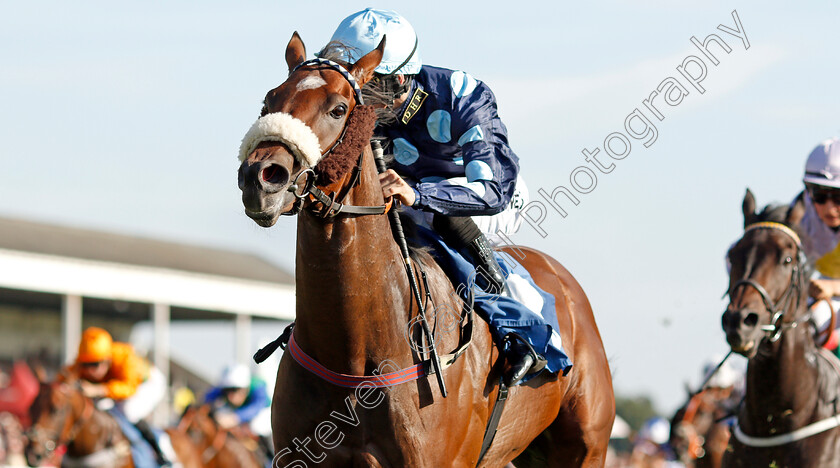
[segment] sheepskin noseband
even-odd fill
[[[243,138],[239,150],[239,162],[244,161],[262,141],[277,141],[286,145],[301,165],[307,168],[312,168],[319,162],[322,152],[318,138],[307,124],[287,113],[272,113],[261,117],[254,123]]]

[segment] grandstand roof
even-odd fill
[[[185,244],[107,232],[0,217],[0,249],[5,249],[89,260],[151,267],[274,283],[294,284],[294,278],[289,272],[253,254]]]

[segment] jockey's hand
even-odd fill
[[[223,428],[231,428],[236,426],[240,424],[239,417],[235,413],[227,411],[221,411],[215,414],[215,418],[218,424]]]
[[[81,380],[80,383],[82,391],[84,395],[90,398],[99,398],[107,396],[107,387],[103,384],[98,384],[86,381],[87,380]]]
[[[405,206],[412,206],[415,202],[415,193],[411,186],[402,179],[392,168],[384,172],[379,174],[379,180],[382,187],[384,197],[394,196],[398,200]]]
[[[827,300],[831,300],[832,297],[840,295],[840,280],[828,279],[814,279],[810,281],[809,290],[809,295],[813,298],[819,300],[823,299]]]

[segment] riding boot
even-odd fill
[[[509,364],[508,370],[504,373],[503,380],[506,386],[511,387],[518,384],[526,375],[537,372],[543,369],[547,363],[546,359],[539,354],[535,350],[526,339],[515,333],[511,332],[504,336],[503,342],[505,343],[505,356]]]
[[[144,419],[135,424],[135,426],[154,451],[157,462],[161,467],[168,467],[172,466],[172,462],[167,458],[160,447],[156,436],[149,425]]]
[[[458,217],[435,214],[433,221],[433,227],[451,247],[468,255],[468,259],[476,268],[475,282],[478,287],[489,293],[503,295],[507,292],[506,278],[486,238],[471,217]]]

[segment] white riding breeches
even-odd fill
[[[136,423],[148,416],[165,397],[167,388],[167,382],[166,378],[160,370],[152,366],[148,379],[138,386],[137,390],[133,396],[115,404],[120,408],[127,419],[132,423]]]

